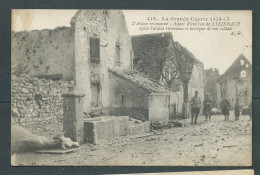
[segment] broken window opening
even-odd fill
[[[240,62],[241,65],[244,65],[244,60],[241,59]]]
[[[93,63],[99,64],[100,62],[100,39],[98,38],[90,38],[90,62]]]
[[[243,70],[240,72],[240,76],[241,78],[245,78],[247,75],[246,76],[246,72],[247,71]]]

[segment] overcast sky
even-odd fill
[[[218,68],[222,75],[226,70],[239,55],[240,54],[244,54],[249,60],[251,63],[252,55],[252,48],[251,13],[248,11],[195,11],[158,11],[136,10],[124,10],[125,17],[130,35],[164,32],[166,31],[140,31],[138,26],[132,26],[133,21],[147,22],[147,17],[152,17],[156,16],[159,20],[163,17],[172,17],[176,18],[191,17],[196,17],[200,18],[205,17],[228,17],[233,21],[240,21],[240,26],[234,30],[235,32],[240,31],[243,35],[237,36],[231,35],[231,31],[172,31],[174,40],[179,42],[192,52],[197,59],[201,60],[204,64],[205,69],[212,68]],[[76,10],[12,10],[12,29],[15,31],[43,29],[52,29],[61,26],[70,26],[70,20],[75,14]]]

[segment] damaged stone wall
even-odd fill
[[[62,93],[67,92],[69,88],[73,87],[73,82],[67,81],[56,81],[43,79],[39,79],[35,77],[31,77],[23,73],[20,77],[12,76],[11,85],[11,116],[14,122],[18,124],[30,124],[37,121],[41,121],[45,120],[62,118],[63,114],[62,101]]]
[[[123,13],[119,10],[79,10],[73,18],[72,17],[71,24],[73,28],[75,28],[75,76],[76,89],[84,94],[85,94],[84,100],[84,111],[89,112],[92,110],[91,101],[91,90],[92,86],[91,83],[100,83],[100,104],[98,107],[106,111],[109,111],[110,104],[109,87],[109,83],[108,68],[114,69],[115,67],[126,70],[131,68],[131,48],[132,50],[131,40],[127,28]],[[90,39],[92,38],[99,39],[100,42],[99,51],[100,54],[99,63],[91,63],[90,52]],[[116,54],[116,47],[117,43],[120,47],[120,66],[116,66],[115,62]],[[92,78],[93,79],[99,80],[95,82],[92,82]],[[110,113],[105,112],[107,116]]]
[[[180,79],[183,83],[187,83],[191,79],[192,71],[194,63],[194,61],[189,53],[186,48],[185,48],[180,44],[177,42],[175,42],[176,53],[178,69],[180,74]]]
[[[11,54],[12,73],[19,76],[22,73],[26,73],[32,76],[36,76],[55,75],[59,74],[62,76],[62,80],[73,80],[74,64],[74,29],[70,27],[59,27],[52,30],[46,29],[42,30],[38,30],[17,32],[12,32],[11,43]]]
[[[165,61],[168,57],[172,62],[175,58],[175,55],[173,47],[173,41],[172,34],[170,33],[160,33],[158,34],[150,34],[137,36],[133,36],[132,39],[134,54],[135,58],[134,59],[134,68],[138,71],[143,73],[149,77],[159,82],[162,75],[163,70],[165,62]]]

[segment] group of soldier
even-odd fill
[[[198,95],[198,91],[195,91],[195,96],[193,97],[192,98],[190,103],[191,107],[191,124],[197,124],[197,120],[200,112],[201,106],[202,105],[201,102],[200,98]],[[206,94],[206,96],[203,102],[204,115],[205,115],[207,121],[211,119],[212,109],[213,104],[211,98],[210,100],[209,94]],[[229,118],[231,106],[229,101],[227,98],[223,98],[223,99],[220,104],[221,111],[225,118],[224,121],[229,121]],[[239,102],[239,100],[237,97],[234,109],[235,120],[239,120],[240,113],[241,109],[241,106]],[[251,109],[252,105],[252,101],[249,106],[249,109]],[[251,111],[249,111],[250,119],[251,121]]]

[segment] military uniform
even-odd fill
[[[197,119],[200,112],[201,104],[201,102],[200,97],[197,96],[196,98],[196,96],[192,98],[191,101],[191,116],[192,114],[191,121],[192,119],[191,123],[193,124],[194,117],[195,117],[195,121],[194,124],[197,124]]]
[[[225,117],[225,121],[230,119],[229,118],[230,112],[229,114],[230,107],[230,103],[226,98],[224,99],[223,99],[220,105],[222,111],[222,115],[226,116]]]

